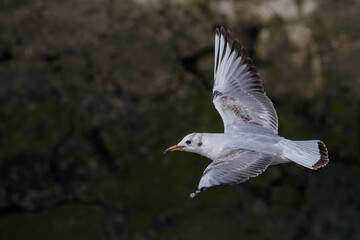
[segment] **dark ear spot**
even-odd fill
[[[197,145],[200,147],[201,145],[202,147],[202,142],[199,142]]]

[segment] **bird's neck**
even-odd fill
[[[202,145],[201,149],[199,153],[200,154],[212,160],[214,160],[221,154],[224,144],[226,144],[224,140],[224,134],[222,133],[203,133]]]

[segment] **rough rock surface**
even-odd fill
[[[196,0],[135,0],[15,1],[0,0],[0,238],[5,239],[283,239],[360,239],[360,162],[360,75],[358,68],[360,60],[360,1],[273,0],[214,1]],[[221,25],[228,27],[248,50],[255,62],[268,95],[273,101],[279,116],[279,135],[295,140],[322,139],[329,149],[330,164],[320,172],[305,171],[293,165],[274,166],[259,177],[237,186],[216,187],[191,200],[188,195],[195,187],[208,160],[195,154],[177,153],[165,157],[162,153],[165,148],[178,142],[185,134],[195,131],[222,132],[221,119],[211,103],[214,28]]]

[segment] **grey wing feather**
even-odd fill
[[[222,185],[227,185],[238,184],[244,182],[250,178],[255,177],[262,173],[271,163],[274,157],[274,155],[263,153],[256,152],[251,150],[243,149],[236,149],[229,151],[211,163],[204,171],[198,187],[194,192],[190,194],[190,197],[193,197],[200,192],[204,190],[213,186]]]
[[[213,101],[216,108],[222,117],[224,124],[225,132],[239,131],[252,126],[256,126],[269,130],[273,133],[277,134],[278,130],[278,120],[277,115],[272,103],[264,91],[260,77],[254,65],[245,48],[242,47],[237,40],[233,40],[229,31],[225,31],[225,28],[216,29],[215,40],[215,50],[214,73]]]

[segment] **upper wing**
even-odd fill
[[[277,134],[278,130],[278,122],[277,115],[272,103],[264,91],[260,77],[256,70],[253,62],[249,56],[245,48],[241,47],[238,41],[232,39],[230,32],[221,27],[221,29],[216,28],[215,41],[215,57],[214,72],[213,103],[223,119],[225,132],[235,131],[254,125],[261,126]]]
[[[255,177],[262,173],[271,163],[274,157],[273,155],[262,153],[256,152],[251,150],[243,149],[233,149],[211,163],[204,171],[198,187],[194,192],[189,195],[193,198],[197,194],[206,189],[213,186],[220,185],[225,185],[238,184],[247,180],[251,177]]]

